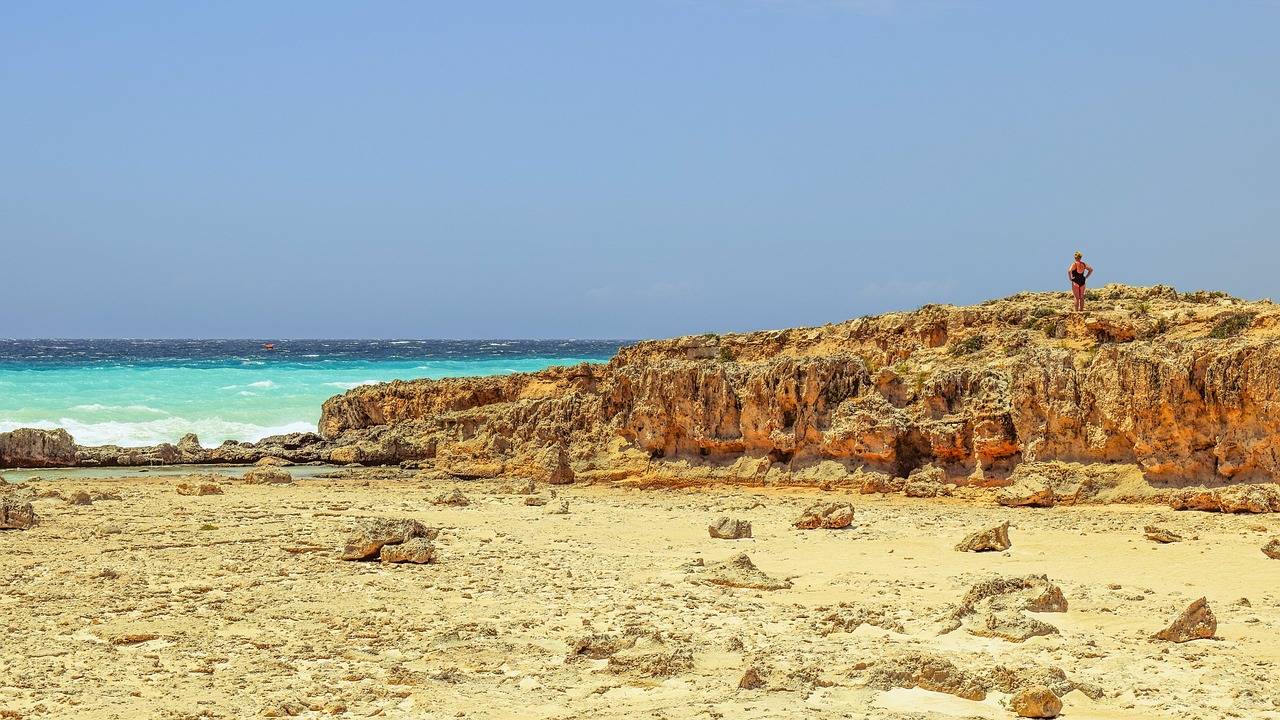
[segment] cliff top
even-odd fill
[[[972,355],[974,359],[1015,354],[1029,347],[1046,346],[1085,350],[1107,343],[1142,341],[1165,343],[1186,341],[1271,338],[1280,332],[1280,306],[1270,300],[1246,301],[1215,290],[1179,294],[1169,286],[1142,287],[1110,284],[1088,292],[1086,312],[1074,313],[1069,292],[1024,292],[972,306],[926,305],[916,310],[863,317],[825,326],[745,333],[691,335],[673,339],[646,341],[622,349],[611,363],[621,366],[673,359],[712,359],[753,362],[779,356],[810,357],[853,352],[880,366],[909,359],[918,353],[944,353],[954,357]]]

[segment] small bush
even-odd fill
[[[201,531],[211,531],[219,529],[216,525],[208,524],[204,524],[198,529]]]
[[[986,345],[986,338],[980,334],[976,334],[955,343],[949,348],[949,353],[954,356],[961,356],[971,354],[979,351]]]
[[[1058,315],[1058,311],[1051,308],[1037,308],[1031,311],[1030,315],[1035,318],[1052,317]]]
[[[721,347],[719,352],[718,359],[722,362],[731,362],[735,361],[735,353],[730,347]]]
[[[1214,339],[1225,339],[1237,336],[1251,325],[1257,314],[1256,312],[1241,312],[1227,316],[1216,323],[1209,333],[1208,337]]]

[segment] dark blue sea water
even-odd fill
[[[521,340],[0,340],[0,432],[20,427],[65,428],[81,444],[149,445],[176,441],[188,432],[196,432],[205,447],[229,440],[253,441],[268,435],[315,429],[324,399],[359,385],[396,379],[433,378],[525,372],[586,361],[605,361],[629,341]]]

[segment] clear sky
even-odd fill
[[[1251,299],[1280,295],[1280,4],[1272,0],[1054,2],[1046,0],[664,0],[337,2],[91,2],[0,3],[0,337],[653,337],[814,325],[933,302],[967,304],[1024,290],[1066,290],[1070,253],[1079,249],[1097,270],[1093,283],[1172,284],[1180,290],[1219,289]]]

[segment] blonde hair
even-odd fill
[[[1082,258],[1082,253],[1080,252],[1075,252],[1074,257],[1078,260]]]

